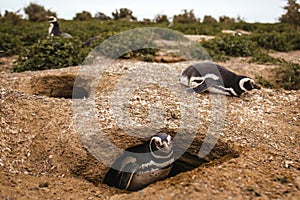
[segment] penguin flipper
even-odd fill
[[[118,179],[119,181],[118,188],[122,189],[126,189],[127,190],[130,186],[132,179],[132,178],[134,174],[138,169],[140,166],[138,164],[134,163],[130,163],[125,166],[124,167],[120,173]]]
[[[191,93],[195,92],[197,93],[201,93],[205,91],[210,87],[217,84],[217,82],[215,80],[211,79],[205,79],[205,81],[204,81],[199,85],[193,88],[188,89],[187,92],[187,93]]]

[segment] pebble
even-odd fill
[[[51,191],[50,190],[49,188],[41,188],[41,190],[47,193]]]

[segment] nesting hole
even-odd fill
[[[203,142],[202,141],[194,140],[187,150],[174,162],[172,169],[168,177],[172,177],[184,172],[190,171],[203,165],[208,166],[213,166],[222,164],[222,163],[239,156],[239,154],[237,150],[220,140],[219,140],[213,148],[205,157],[201,158],[200,158],[198,154],[200,149],[202,145],[206,146],[208,149],[211,144],[203,144]],[[175,155],[176,157],[176,153],[184,151],[179,147],[175,147]]]
[[[77,81],[82,84],[79,86],[74,86],[75,80],[76,79],[75,75],[45,75],[47,76],[43,76],[33,77],[31,80],[31,93],[35,95],[41,95],[55,98],[76,99],[81,99],[88,98],[89,96],[89,91],[87,88],[87,80],[82,79],[82,80]]]
[[[216,166],[221,164],[231,159],[236,158],[240,155],[235,148],[220,140],[216,144],[210,153],[203,158],[199,158],[198,154],[201,146],[202,146],[202,141],[194,140],[187,150],[182,153],[183,150],[175,144],[174,149],[175,156],[180,154],[183,154],[174,162],[172,169],[167,179],[175,176],[181,173],[187,172],[199,167],[203,166],[207,167]],[[105,184],[103,181],[104,177],[108,170],[108,167],[100,167],[95,166],[97,162],[95,158],[90,154],[90,161],[81,163],[80,167],[77,166],[73,172],[78,176],[96,185]],[[115,188],[118,193],[127,193],[132,191],[120,191],[119,189]]]

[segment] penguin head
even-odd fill
[[[159,158],[168,157],[171,153],[172,155],[172,137],[169,135],[165,133],[161,132],[153,136],[150,141],[149,145],[151,154],[155,157]]]
[[[48,22],[51,23],[53,23],[57,22],[57,18],[53,16],[49,16],[48,18]]]
[[[248,77],[242,77],[239,82],[239,84],[240,88],[244,91],[249,91],[253,89],[262,89],[257,85],[256,85],[254,80]]]
[[[191,85],[190,84],[189,82],[191,81],[188,79],[191,79],[187,76],[180,75],[179,78],[179,82],[184,85],[187,86]]]

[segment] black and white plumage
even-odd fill
[[[66,38],[72,38],[72,36],[71,35],[67,33],[61,32],[59,25],[59,24],[56,17],[52,16],[50,16],[49,18],[48,16],[48,21],[50,24],[49,30],[48,33],[49,31],[49,36],[60,36]]]
[[[199,93],[203,92],[207,90],[210,92],[214,93],[227,95],[239,97],[243,93],[250,90],[255,89],[260,89],[260,87],[255,84],[254,80],[246,76],[238,75],[217,64],[210,62],[204,62],[189,66],[188,68],[184,70],[180,78],[180,82],[187,86],[191,88],[186,91],[189,92],[194,92]]]
[[[107,173],[104,179],[104,183],[110,186],[132,191],[141,189],[155,182],[166,178],[169,174],[171,170],[174,160],[172,145],[172,139],[170,135],[161,132],[151,137],[151,139],[143,144],[129,148],[118,158],[116,160]]]

